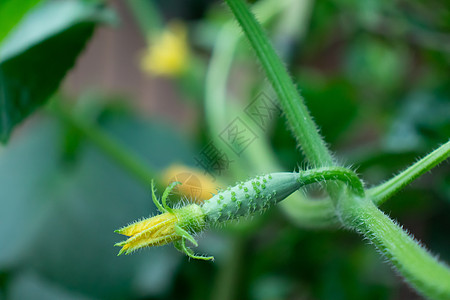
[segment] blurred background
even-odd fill
[[[2,113],[9,111],[5,99],[16,94],[14,130],[0,150],[0,299],[250,299],[254,300],[301,299],[419,299],[366,240],[331,223],[310,224],[284,206],[247,220],[210,229],[200,236],[197,252],[215,256],[215,262],[192,261],[169,245],[140,251],[132,255],[117,257],[118,249],[112,245],[124,239],[113,231],[133,221],[157,213],[150,196],[150,179],[157,180],[159,194],[170,181],[179,180],[185,184],[170,199],[175,203],[186,197],[200,203],[217,189],[268,171],[289,171],[308,166],[292,137],[265,75],[222,1],[198,0],[46,1],[35,4],[0,44],[0,78],[3,84]],[[368,187],[383,182],[450,138],[450,6],[446,1],[304,0],[258,0],[251,4],[293,77],[325,139],[338,161],[357,170]],[[444,261],[450,262],[450,180],[448,163],[444,163],[412,184],[381,207]],[[305,196],[322,197],[318,188],[291,196],[290,202]]]

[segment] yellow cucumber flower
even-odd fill
[[[119,254],[129,254],[136,250],[144,247],[159,246],[173,242],[175,247],[192,258],[208,260],[212,261],[213,257],[196,256],[191,249],[186,246],[186,239],[197,247],[197,243],[192,235],[202,231],[207,226],[227,222],[231,220],[249,216],[256,212],[266,210],[284,199],[305,185],[331,180],[337,180],[347,184],[350,192],[363,199],[365,195],[364,186],[358,177],[352,170],[337,166],[335,167],[325,167],[294,172],[271,173],[255,177],[244,182],[238,182],[235,186],[229,187],[200,204],[191,203],[176,209],[168,206],[166,202],[168,196],[175,186],[182,183],[178,182],[171,182],[164,192],[160,204],[155,195],[154,185],[152,181],[152,194],[155,205],[162,214],[137,222],[116,231],[121,234],[128,236],[126,240],[115,245],[122,247]]]
[[[116,244],[116,246],[123,246],[118,255],[125,253],[128,254],[140,248],[145,247],[158,246],[170,243],[178,239],[178,237],[175,231],[175,225],[178,220],[176,215],[172,213],[164,213],[129,225],[116,231],[115,232],[131,237],[125,241]]]
[[[205,175],[199,170],[182,165],[174,164],[165,170],[162,177],[165,184],[169,184],[175,181],[181,182],[182,184],[177,186],[176,192],[199,204],[206,200],[211,198],[221,187],[220,184],[211,177]]]
[[[150,39],[150,44],[143,56],[141,62],[141,68],[147,73],[160,76],[173,77],[181,74],[187,67],[189,60],[189,47],[187,39],[187,30],[185,24],[179,21],[171,21],[166,28],[155,37]]]
[[[163,194],[162,199],[162,204],[157,200],[153,182],[152,183],[152,194],[154,202],[161,214],[133,223],[114,232],[130,237],[126,240],[114,245],[122,247],[118,255],[124,254],[129,254],[141,248],[148,247],[165,245],[173,242],[176,248],[185,253],[192,258],[208,260],[214,259],[211,257],[195,256],[192,251],[186,246],[185,241],[188,240],[196,246],[198,245],[192,234],[203,230],[205,226],[204,212],[199,205],[191,204],[178,209],[170,208],[166,202],[167,198],[172,190],[180,182],[172,182],[167,188]]]

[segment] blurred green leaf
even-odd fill
[[[97,24],[102,23],[112,22],[114,18],[113,12],[96,4],[78,1],[61,1],[57,2],[49,2],[30,13],[5,40],[0,49],[0,142],[6,142],[13,128],[47,100],[56,89],[67,72],[74,65],[76,58],[81,52]]]
[[[29,272],[31,273],[26,273],[20,274],[12,280],[9,293],[8,299],[13,300],[27,299],[42,300],[85,300],[90,299],[79,294],[66,290],[55,284],[47,281],[36,274]]]
[[[176,255],[176,250],[169,246],[156,249],[148,249],[131,256],[117,257],[118,249],[112,245],[124,238],[113,231],[135,220],[156,213],[149,191],[86,140],[82,140],[75,164],[63,164],[63,153],[65,134],[70,134],[62,128],[61,123],[45,119],[37,122],[19,138],[12,141],[0,156],[0,239],[8,242],[1,245],[0,258],[0,272],[20,273],[21,268],[30,269],[45,280],[65,290],[102,299],[124,299],[136,294],[141,297],[160,296],[170,290],[182,255]],[[193,156],[192,147],[175,132],[164,126],[132,117],[124,111],[108,110],[103,113],[101,124],[113,137],[124,142],[153,165],[164,168],[176,159],[185,163]],[[35,287],[45,295],[46,290]]]
[[[48,179],[54,175],[56,166],[57,149],[52,147],[52,138],[55,134],[55,128],[45,124],[36,127],[32,135],[26,135],[26,139],[21,140],[17,143],[12,143],[1,153],[0,162],[0,238],[8,242],[2,244],[0,254],[0,270],[12,268],[17,264],[34,241],[36,235],[42,225],[43,220],[47,217],[49,210],[48,191],[51,186]]]
[[[305,99],[306,104],[319,127],[322,134],[327,142],[334,143],[349,126],[356,117],[358,109],[357,105],[356,92],[353,86],[347,80],[340,78],[321,78],[307,72],[298,80],[304,84],[301,92]]]
[[[403,152],[417,150],[427,150],[437,144],[446,142],[450,134],[450,103],[447,91],[417,91],[407,95],[402,104],[394,115],[395,117],[386,135],[383,140],[383,145],[385,150],[393,152]]]
[[[385,41],[369,36],[362,35],[355,40],[351,45],[346,54],[344,70],[353,84],[359,85],[367,89],[366,94],[371,90],[380,90],[385,93],[396,89],[401,83],[408,71],[410,60],[410,54],[407,47],[399,43],[386,43]]]
[[[294,283],[289,278],[285,278],[277,274],[272,274],[268,275],[262,276],[255,281],[250,289],[251,295],[251,299],[258,300],[287,299],[289,294],[292,294]]]
[[[3,0],[0,4],[0,42],[9,34],[16,24],[20,22],[20,21],[26,13],[42,0],[21,0],[19,4],[16,0]]]

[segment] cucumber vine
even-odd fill
[[[337,180],[346,184],[351,192],[356,197],[364,197],[364,189],[361,182],[353,171],[340,167],[322,167],[324,168],[312,169],[298,172],[271,173],[253,178],[245,182],[241,182],[220,192],[200,205],[192,203],[176,208],[172,208],[167,205],[167,199],[170,193],[179,182],[173,182],[165,189],[160,203],[156,197],[154,184],[152,181],[152,195],[154,204],[162,214],[134,223],[115,231],[130,238],[115,245],[122,247],[118,255],[131,253],[143,247],[160,246],[173,242],[175,247],[190,257],[195,259],[212,260],[213,257],[196,256],[186,245],[186,240],[190,241],[194,246],[199,246],[192,235],[202,231],[208,226],[248,216],[254,213],[263,211],[283,200],[297,190],[308,184]]]
[[[291,78],[260,25],[242,0],[225,0],[239,24],[272,84],[296,141],[310,163],[314,168],[296,173],[272,173],[257,177],[220,192],[201,205],[191,204],[175,209],[170,208],[164,203],[173,186],[169,186],[162,198],[163,205],[154,202],[163,214],[144,220],[121,229],[119,233],[125,234],[130,228],[141,227],[143,239],[132,236],[127,240],[116,245],[123,247],[120,253],[130,253],[136,249],[147,246],[158,245],[174,242],[175,247],[192,258],[209,260],[213,257],[196,256],[186,245],[186,239],[196,246],[198,245],[192,235],[204,230],[207,226],[241,217],[245,217],[254,212],[266,209],[282,200],[306,184],[317,182],[323,183],[330,197],[319,201],[326,206],[316,206],[332,209],[342,225],[361,234],[375,245],[400,273],[418,292],[427,297],[435,299],[450,299],[450,268],[432,255],[409,234],[376,207],[399,190],[450,156],[450,142],[448,142],[400,174],[380,185],[366,191],[361,181],[353,171],[337,165],[332,153],[328,150]],[[160,240],[153,232],[168,234]],[[162,229],[160,224],[166,224],[170,229]],[[136,239],[141,239],[141,244],[133,244]],[[160,218],[168,214],[173,217]],[[339,183],[330,184],[331,180]],[[151,239],[156,238],[157,243]]]
[[[152,200],[158,211],[156,215],[133,222],[115,231],[126,238],[114,245],[120,248],[118,256],[131,254],[141,249],[171,244],[190,259],[212,261],[215,257],[194,253],[198,235],[212,227],[251,217],[279,205],[289,220],[302,228],[344,228],[371,243],[401,277],[422,296],[432,299],[450,299],[450,267],[430,251],[378,207],[411,183],[450,157],[450,140],[443,140],[440,146],[396,175],[375,186],[367,187],[355,170],[340,163],[335,154],[330,150],[287,69],[262,27],[283,13],[281,25],[277,29],[292,37],[306,28],[307,18],[299,17],[311,5],[310,1],[282,0],[257,1],[251,10],[244,0],[224,0],[234,17],[218,32],[211,56],[201,54],[211,58],[205,74],[202,61],[195,57],[195,48],[188,43],[187,25],[180,21],[166,25],[151,1],[129,1],[128,4],[149,44],[141,66],[152,74],[178,80],[183,95],[195,94],[197,100],[204,91],[205,128],[209,131],[210,145],[222,141],[224,156],[233,155],[239,161],[230,168],[230,177],[224,179],[244,180],[212,194],[210,198],[197,196],[182,202],[168,201],[180,182],[174,180],[190,182],[181,176],[164,176],[144,159],[89,120],[92,116],[82,118],[83,112],[69,111],[60,104],[57,97],[45,109],[64,121],[64,161],[78,151],[80,133],[146,187],[151,188]],[[52,1],[36,6],[39,0],[33,0],[24,5],[7,1],[0,5],[3,11],[6,27],[0,29],[0,141],[6,142],[12,130],[32,112],[47,101],[58,87],[98,24],[113,24],[116,17],[103,5],[89,4],[85,1]],[[242,37],[247,40],[268,80],[261,94],[274,92],[277,97],[269,97],[277,114],[282,114],[299,150],[304,158],[304,167],[297,171],[284,172],[269,142],[268,136],[252,134],[250,143],[243,146],[234,132],[234,145],[239,144],[240,151],[235,151],[224,139],[222,134],[230,128],[229,120],[252,120],[253,102],[236,118],[233,104],[227,94],[234,54]],[[217,277],[219,295],[235,290],[232,283],[240,280],[236,275],[243,256],[244,243],[253,228],[233,241],[237,246],[229,247],[231,264],[223,264],[225,272]],[[442,34],[426,29],[436,37],[436,41],[423,33],[408,35],[412,43],[427,44],[430,49],[440,48]],[[16,245],[26,248],[38,239],[29,239],[30,235],[10,233],[5,225],[5,233],[15,236],[10,252],[15,254]],[[196,25],[199,34],[192,35],[202,49],[214,31]],[[294,193],[312,184],[318,185],[324,197],[312,200],[308,193]],[[6,253],[2,258],[7,267],[23,257],[27,262],[29,251],[17,251],[19,259]],[[4,292],[9,296],[9,273],[14,275],[11,282],[22,284],[22,279],[6,269],[8,289],[0,279],[0,299]],[[287,45],[284,34],[275,34],[279,52],[287,56],[281,44]],[[365,30],[375,30],[374,19],[385,20],[384,16],[373,17],[365,25]],[[252,125],[264,131],[271,125],[265,122]],[[378,61],[379,46],[368,59]],[[155,189],[167,185],[159,199]],[[40,227],[41,213],[31,220]],[[19,212],[23,206],[20,202],[11,209]],[[50,18],[61,14],[52,12],[67,13],[67,17]],[[29,194],[11,193],[21,199]],[[244,179],[249,174],[262,174],[255,177]],[[364,42],[355,49],[367,47]],[[355,57],[363,56],[357,49]],[[229,292],[226,299],[234,299]],[[259,11],[257,20],[253,11]],[[373,94],[365,91],[361,95]],[[182,187],[194,187],[187,184]]]
[[[129,225],[117,231],[129,238],[115,245],[122,247],[119,254],[129,254],[138,249],[150,246],[158,246],[170,243],[190,257],[212,261],[213,257],[197,256],[186,244],[186,240],[197,246],[194,236],[214,224],[244,217],[274,205],[305,185],[313,183],[321,183],[330,196],[317,202],[303,201],[300,206],[290,199],[284,210],[294,210],[289,214],[304,224],[313,219],[311,227],[327,224],[339,224],[362,235],[374,245],[398,271],[413,288],[426,297],[434,299],[450,299],[450,269],[445,263],[440,261],[428,251],[400,226],[376,207],[414,180],[448,158],[450,154],[450,140],[393,178],[375,187],[365,189],[360,178],[351,170],[338,165],[333,155],[326,146],[296,87],[261,26],[242,0],[225,0],[228,5],[261,64],[278,98],[279,103],[298,146],[302,150],[310,165],[311,169],[289,173],[270,173],[251,179],[219,192],[210,199],[201,204],[190,203],[179,207],[171,207],[167,205],[167,197],[177,183],[173,183],[165,190],[160,203],[156,198],[154,186],[152,185],[153,199],[161,214]],[[85,128],[66,115],[65,118],[95,143],[141,180],[148,180],[147,172],[141,172],[138,159],[131,156],[122,160],[124,150],[97,131],[95,135],[89,133],[90,128]],[[312,210],[310,216],[294,212],[305,208]]]

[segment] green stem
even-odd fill
[[[80,132],[114,161],[117,163],[147,187],[151,187],[151,180],[158,178],[157,173],[151,168],[147,162],[143,160],[131,150],[126,147],[121,143],[117,141],[104,131],[94,125],[87,124],[79,119],[64,108],[55,105],[52,110],[60,119]]]
[[[417,162],[396,176],[386,182],[367,191],[368,195],[376,205],[380,205],[418,177],[429,171],[434,167],[445,160],[450,156],[450,141],[447,142]]]
[[[391,220],[380,211],[376,207],[368,198],[359,198],[343,193],[343,184],[337,186],[329,185],[328,189],[335,206],[335,210],[343,224],[362,233],[376,245],[397,268],[404,277],[417,289],[426,296],[439,299],[450,298],[450,273],[447,267],[440,263]],[[318,133],[315,125],[308,113],[289,76],[268,40],[261,27],[241,0],[226,0],[236,18],[250,42],[278,95],[282,107],[290,124],[299,145],[301,145],[306,156],[311,163],[317,166],[330,165],[334,164],[332,157]]]
[[[227,106],[227,81],[232,64],[235,51],[242,36],[238,27],[232,22],[228,22],[221,29],[216,40],[209,65],[206,77],[205,98],[205,116],[210,129],[211,136],[215,138],[216,142],[220,143],[220,139],[216,138],[228,125],[227,112],[230,105]],[[258,11],[261,22],[268,22],[278,13],[287,7],[287,1],[272,0],[268,1],[258,2],[254,9]],[[228,154],[233,156],[233,152],[229,151]],[[224,146],[225,151],[228,151],[228,147]],[[246,177],[248,174],[243,173]]]
[[[360,232],[374,244],[381,252],[396,268],[412,286],[425,296],[432,299],[450,299],[450,269],[445,264],[440,262],[406,232],[387,216],[380,211],[369,199],[360,199],[360,201],[355,201],[350,197],[344,197],[340,202],[344,224],[353,228]]]
[[[341,167],[324,167],[322,168],[312,169],[304,171],[299,171],[299,180],[302,185],[305,185],[324,181],[333,180],[337,180],[347,184],[348,187],[352,190],[354,194],[360,197],[364,197],[365,193],[364,188],[360,180],[356,174],[352,171],[348,169]]]
[[[227,92],[227,83],[236,48],[242,36],[235,24],[230,22],[223,26],[218,35],[215,43],[207,71],[205,91],[205,115],[212,137],[217,136],[227,125],[227,111],[232,103],[226,106]],[[333,205],[330,199],[324,199],[320,201],[314,201],[307,199],[302,193],[298,192],[281,203],[283,211],[291,221],[299,226],[309,228],[327,228],[336,227],[339,223],[335,213]],[[277,162],[266,137],[262,136],[255,140],[244,153],[245,159],[255,173],[274,172],[282,169]],[[300,6],[296,1],[287,5],[278,0],[259,2],[251,8],[258,12],[259,20],[264,23],[270,20],[282,10],[289,11],[289,22],[284,19],[283,24],[280,29],[285,37],[286,23],[293,27],[292,10],[304,16],[302,19],[307,19],[306,15],[310,8],[310,3],[304,0]],[[297,16],[294,27],[301,31],[306,21],[300,21]],[[247,115],[242,116],[245,123],[249,122]],[[298,35],[289,31],[289,36]],[[295,10],[291,9],[294,4]]]
[[[217,137],[221,131],[225,129],[227,125],[226,112],[226,84],[228,75],[232,64],[233,56],[239,37],[237,29],[231,23],[227,23],[220,31],[214,47],[212,55],[206,76],[205,97],[205,116],[209,129],[211,137],[215,139],[216,142],[220,142]]]
[[[226,0],[226,1],[244,32],[267,74],[268,78],[277,94],[281,105],[297,141],[297,144],[301,146],[310,163],[316,167],[330,165],[334,165],[333,159],[324,142],[320,136],[316,127],[294,84],[259,23],[241,0]]]
[[[314,167],[329,166],[335,165],[333,158],[321,137],[314,122],[311,117],[303,101],[281,60],[276,53],[267,36],[258,22],[242,0],[225,0],[229,6],[256,54],[260,62],[265,70],[269,80],[278,96],[282,108],[290,125],[297,143],[303,150],[306,157]],[[344,187],[341,183],[327,186],[328,192],[335,205],[340,192]]]

